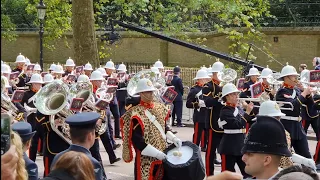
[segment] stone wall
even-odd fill
[[[116,62],[154,62],[160,58],[166,65],[171,66],[178,65],[184,67],[199,67],[203,65],[207,66],[215,61],[204,54],[190,49],[166,42],[162,40],[132,32],[122,32],[122,43],[116,47],[112,45],[109,58]],[[273,53],[275,58],[283,64],[288,63],[297,67],[302,63],[306,63],[311,70],[312,57],[320,56],[320,28],[266,28],[262,30],[266,34],[265,38],[271,46],[269,49]],[[19,52],[28,57],[33,62],[37,62],[39,58],[39,36],[37,32],[18,32],[19,36],[15,42],[9,42],[1,38],[1,59],[8,62],[14,61]],[[57,62],[64,63],[67,58],[73,56],[72,45],[72,35],[67,35],[67,41],[70,47],[66,47],[63,39],[57,41],[56,49],[52,51],[44,48],[44,63],[48,63]],[[209,48],[224,53],[228,53],[229,40],[222,34],[210,33],[204,33],[200,34],[192,34],[192,37],[206,37],[207,40],[204,44]],[[268,62],[271,58],[255,49],[254,54],[257,58],[254,63],[264,66],[268,65],[275,70],[281,70],[281,65],[275,62]],[[274,42],[275,36],[279,42]],[[257,43],[257,46],[262,47],[263,45]]]

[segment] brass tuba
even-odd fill
[[[69,92],[68,86],[60,80],[56,80],[44,86],[44,87],[39,90],[35,96],[34,103],[35,107],[37,108],[39,112],[45,115],[50,115],[50,119],[49,119],[52,130],[55,132],[63,139],[68,143],[71,144],[70,130],[69,125],[65,123],[65,118],[74,113],[67,108],[68,103],[67,100]]]
[[[237,77],[237,73],[234,69],[228,68],[226,68],[224,69],[217,74],[218,79],[224,84],[234,81]]]

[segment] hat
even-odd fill
[[[155,62],[154,67],[161,68],[159,69],[164,69],[163,63],[158,59],[159,60]]]
[[[279,120],[272,117],[264,116],[257,116],[257,122],[252,125],[244,142],[244,145],[242,149],[242,153],[259,153],[270,154],[291,157],[291,152],[289,151],[284,127]]]
[[[173,72],[175,73],[179,73],[180,72],[180,68],[181,67],[178,66],[174,67]]]
[[[25,142],[31,139],[36,132],[37,131],[32,131],[32,128],[30,124],[26,122],[17,122],[12,125],[12,130],[17,132],[21,138],[23,142]]]
[[[299,76],[299,75],[294,67],[288,64],[288,63],[287,61],[286,66],[283,67],[281,71],[281,73],[279,79],[279,80],[283,81],[284,80],[283,78],[287,76],[293,75],[295,76]]]
[[[143,92],[155,91],[156,90],[153,85],[153,84],[150,80],[146,78],[142,78],[141,80],[140,78],[137,84],[137,87],[135,93],[136,94]]]
[[[71,128],[74,127],[79,128],[83,128],[90,129],[95,127],[97,121],[100,117],[100,114],[95,112],[81,112],[83,113],[78,113],[71,116],[68,116],[65,121]]]
[[[213,63],[213,64],[210,70],[208,71],[212,73],[215,72],[219,72],[223,70],[224,68],[224,64],[218,60],[216,61],[218,62]]]

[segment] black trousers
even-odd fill
[[[174,105],[172,113],[172,123],[174,123],[175,116],[177,116],[177,125],[181,125],[182,123],[181,124],[182,117],[183,101],[174,101],[173,104]]]
[[[307,137],[305,134],[301,139],[297,140],[293,139],[291,139],[291,144],[295,151],[295,153],[296,153],[307,158],[311,158],[311,154],[310,153],[308,144]]]
[[[223,133],[219,133],[215,132],[210,128],[208,131],[208,142],[206,154],[206,160],[205,158],[206,166],[206,175],[209,176],[214,174],[214,161],[216,158],[216,150],[218,147],[220,143],[221,139],[223,135]]]
[[[50,172],[50,168],[53,160],[55,156],[54,154],[46,153],[45,152],[43,157],[44,167],[44,177],[46,177]]]
[[[311,125],[311,126],[314,131],[316,135],[317,140],[319,140],[319,118],[315,118],[317,119],[307,120],[302,120],[302,126],[303,126],[306,133],[307,133],[307,131],[310,125]]]
[[[252,177],[248,174],[244,172],[246,171],[244,170],[246,165],[245,164],[242,160],[242,155],[238,156],[233,155],[229,155],[221,154],[221,172],[226,171],[236,172],[235,169],[235,164],[237,163],[238,166],[241,172],[241,173],[244,177],[245,178]]]
[[[118,101],[119,109],[120,117],[126,112],[125,107],[125,101]]]
[[[32,138],[31,145],[29,151],[29,158],[33,161],[35,162],[38,150],[40,152],[44,151],[43,150],[44,135],[44,130],[41,124],[37,122],[35,124],[35,129],[33,131],[35,130],[36,132],[34,136]]]
[[[111,103],[109,104],[110,110],[114,118],[114,136],[116,137],[120,137],[120,117],[119,108],[117,103]],[[112,126],[108,129],[112,129],[110,131],[110,135],[113,136],[113,130]]]
[[[193,143],[199,146],[201,142],[201,148],[206,148],[207,146],[207,138],[208,134],[206,128],[206,126],[204,122],[196,122],[195,121],[194,126]]]
[[[109,159],[110,162],[114,161],[116,158],[116,156],[113,149],[113,145],[112,142],[108,129],[101,135],[100,134],[100,138],[107,153],[108,153]]]

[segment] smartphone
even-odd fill
[[[12,116],[6,113],[1,113],[1,155],[5,154],[9,149],[11,144],[11,126]]]

